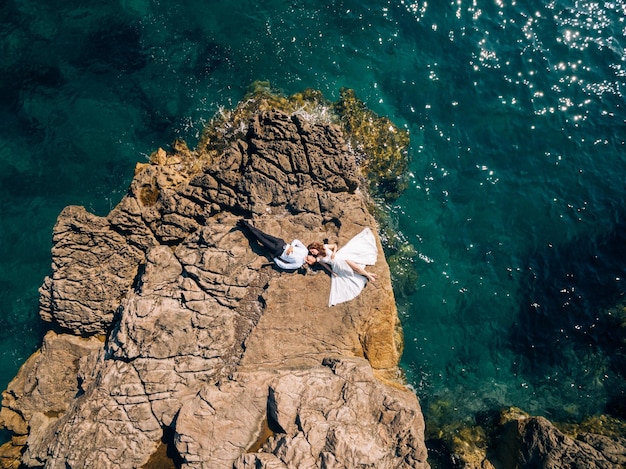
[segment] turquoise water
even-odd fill
[[[615,317],[604,312],[625,292],[626,103],[623,95],[626,81],[626,2],[574,1],[334,1],[323,7],[312,1],[172,1],[126,0],[103,2],[11,0],[0,5],[0,267],[0,385],[3,389],[26,358],[38,347],[43,329],[37,314],[38,288],[50,267],[50,235],[57,215],[65,205],[77,204],[103,216],[121,199],[132,177],[134,164],[181,136],[193,146],[204,123],[222,106],[233,107],[253,80],[267,80],[287,94],[315,87],[334,100],[342,86],[350,87],[373,109],[411,131],[411,175],[409,189],[390,207],[401,237],[416,250],[412,262],[419,275],[416,283],[397,290],[406,343],[403,363],[408,379],[424,403],[427,420],[443,417],[429,408],[447,408],[445,418],[472,421],[479,413],[511,404],[550,418],[578,418],[619,408],[625,393],[623,344],[614,335]]]

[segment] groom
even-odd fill
[[[305,262],[305,259],[308,253],[308,249],[301,241],[294,239],[290,244],[286,243],[283,239],[275,237],[263,232],[251,225],[246,220],[242,219],[237,224],[242,228],[246,230],[263,246],[268,250],[274,261],[280,268],[287,270],[295,270],[301,268]]]

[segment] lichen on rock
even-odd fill
[[[357,98],[354,90],[343,88],[340,93],[340,98],[334,107],[340,118],[349,140],[357,151],[362,157],[362,167],[367,177],[372,192],[388,200],[392,200],[398,197],[406,187],[407,181],[409,136],[408,131],[398,128],[389,118],[379,116],[367,107],[364,102]]]
[[[250,116],[272,110],[279,110],[310,123],[339,126],[357,160],[359,172],[364,178],[367,188],[376,196],[389,200],[397,198],[403,191],[407,185],[409,132],[398,127],[387,117],[379,116],[357,97],[353,89],[341,88],[339,99],[335,102],[328,101],[319,90],[309,89],[289,96],[285,96],[273,90],[269,82],[257,81],[250,86],[247,95],[234,110],[221,109],[204,131],[200,140],[198,147],[207,158],[223,150],[226,145],[246,132]]]

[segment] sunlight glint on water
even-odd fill
[[[603,411],[606,402],[624,395],[624,382],[611,359],[613,350],[601,339],[609,326],[604,311],[623,288],[626,254],[623,247],[625,192],[624,110],[625,4],[577,1],[479,2],[342,1],[329,6],[313,2],[156,2],[140,0],[90,6],[46,0],[34,10],[29,2],[18,1],[0,7],[3,19],[0,115],[5,124],[0,130],[0,279],[3,313],[0,351],[4,365],[1,376],[4,388],[28,355],[39,345],[41,329],[37,319],[37,289],[50,269],[50,234],[56,217],[65,205],[79,204],[102,216],[124,195],[136,162],[180,136],[194,146],[202,127],[220,106],[233,107],[253,80],[267,80],[287,94],[314,87],[335,100],[342,85],[351,88],[376,111],[411,131],[411,186],[392,207],[400,233],[416,250],[412,263],[419,277],[413,289],[396,291],[406,339],[403,365],[430,418],[440,403],[452,403],[454,419],[470,419],[478,412],[512,404],[552,418],[576,418]]]

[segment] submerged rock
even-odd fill
[[[554,469],[574,468],[579,469],[606,469],[626,467],[626,438],[622,436],[611,437],[602,435],[584,432],[573,438],[560,431],[557,427],[543,417],[521,417],[506,423],[503,427],[503,432],[498,443],[496,457],[505,467],[540,467]]]
[[[626,467],[626,425],[621,420],[604,416],[591,418],[581,423],[555,424],[540,416],[532,416],[515,407],[510,407],[483,417],[480,425],[470,425],[466,423],[456,423],[447,428],[438,428],[439,438],[443,445],[443,454],[448,455],[441,466],[467,469],[534,468],[559,469],[571,468],[580,469],[614,469]],[[429,425],[429,431],[432,439],[433,425]]]
[[[278,468],[327,467],[427,468],[423,418],[417,397],[402,384],[398,365],[403,342],[387,263],[381,254],[372,270],[379,278],[354,300],[331,308],[326,307],[331,279],[322,271],[282,273],[236,225],[241,217],[251,218],[256,227],[289,241],[296,237],[305,243],[327,239],[342,245],[365,227],[378,227],[369,210],[363,175],[342,128],[310,109],[281,110],[254,96],[208,131],[195,151],[176,141],[171,151],[157,150],[148,164],[139,164],[127,194],[106,218],[94,216],[81,207],[68,207],[60,214],[53,233],[52,271],[41,287],[41,315],[52,327],[41,348],[25,364],[3,394],[0,420],[15,436],[2,449],[2,465],[10,468],[17,456],[25,467],[70,468],[139,468],[149,463],[165,442],[180,468]]]

